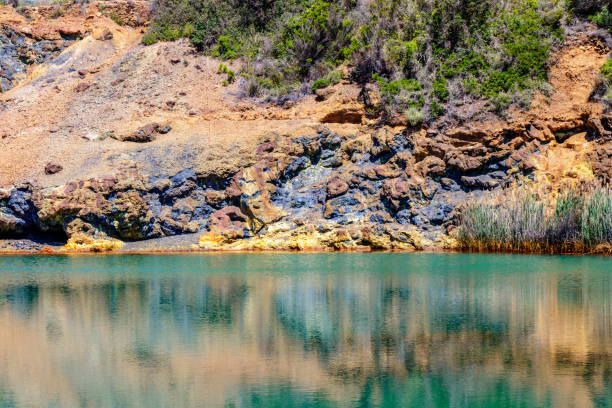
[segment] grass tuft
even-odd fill
[[[512,191],[498,201],[474,203],[467,206],[461,217],[458,236],[459,242],[463,249],[482,251],[550,253],[563,253],[590,252],[601,246],[612,245],[612,191],[608,188],[596,188],[583,192],[573,189],[564,190],[555,197],[551,194],[542,194],[524,187]]]

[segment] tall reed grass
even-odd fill
[[[612,247],[612,191],[608,188],[597,187],[584,191],[569,189],[556,194],[538,192],[528,188],[519,188],[508,191],[494,200],[469,204],[465,209],[460,220],[458,239],[462,249],[482,251],[548,253],[609,252]]]

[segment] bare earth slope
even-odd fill
[[[345,81],[317,100],[313,94],[292,106],[272,106],[241,97],[238,84],[223,87],[217,60],[195,53],[186,41],[142,46],[141,41],[148,3],[105,2],[129,24],[117,26],[95,2],[83,12],[76,6],[58,18],[50,18],[52,9],[26,9],[24,18],[9,7],[0,7],[0,33],[16,55],[35,53],[25,66],[8,53],[0,60],[12,63],[12,71],[3,75],[7,91],[0,94],[0,187],[0,232],[5,238],[23,235],[52,236],[69,240],[69,248],[117,249],[121,242],[168,237],[155,243],[126,245],[127,250],[192,247],[195,239],[179,237],[198,232],[200,247],[207,249],[418,249],[453,245],[451,235],[460,206],[470,199],[524,179],[553,184],[609,179],[612,153],[611,123],[599,104],[589,99],[610,49],[589,30],[573,35],[555,57],[549,75],[553,91],[550,97],[538,96],[529,112],[512,111],[505,120],[487,114],[482,120],[462,124],[446,118],[428,129],[412,129],[398,121],[398,127],[378,126],[378,118],[366,118],[358,100],[359,88]],[[6,248],[42,249],[43,244],[5,241]]]

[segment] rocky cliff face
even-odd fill
[[[446,116],[429,128],[412,128],[400,122],[394,127],[381,125],[376,118],[368,118],[358,100],[359,88],[347,82],[292,106],[260,106],[239,97],[236,86],[222,87],[215,60],[194,53],[185,42],[141,46],[139,25],[116,27],[93,3],[83,17],[77,10],[52,24],[68,24],[79,36],[47,42],[25,39],[22,48],[8,47],[0,57],[21,65],[12,54],[34,50],[31,67],[15,65],[15,72],[25,72],[20,86],[1,95],[0,130],[4,164],[0,194],[0,234],[5,237],[64,235],[69,248],[118,249],[121,243],[197,233],[200,249],[412,249],[452,247],[455,223],[464,203],[516,183],[609,181],[612,173],[612,118],[589,96],[596,85],[598,72],[609,51],[604,41],[586,32],[577,33],[557,55],[549,76],[554,90],[550,97],[537,96],[530,111],[511,111],[504,120],[487,113],[468,121]],[[20,42],[3,30],[0,41]],[[48,17],[33,19],[40,28],[48,26]]]

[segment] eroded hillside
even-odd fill
[[[346,80],[295,103],[281,105],[263,104],[242,96],[237,82],[224,87],[219,61],[196,52],[186,40],[144,46],[141,42],[148,11],[147,3],[106,2],[89,4],[84,11],[74,5],[58,17],[45,7],[26,9],[21,15],[9,7],[0,7],[0,41],[4,45],[0,60],[4,93],[0,93],[0,219],[5,249],[42,250],[47,236],[69,241],[68,249],[117,249],[125,242],[186,235],[185,241],[160,240],[141,245],[130,243],[126,248],[190,248],[194,241],[203,249],[412,249],[452,247],[456,220],[462,205],[489,192],[524,182],[558,184],[608,181],[612,173],[612,119],[591,96],[597,85],[599,72],[610,51],[599,31],[590,24],[571,34],[551,60],[549,75],[551,95],[538,95],[529,110],[510,110],[504,119],[488,112],[467,123],[446,115],[427,127],[412,128],[402,117],[392,125],[382,125],[380,118],[365,111],[362,88]],[[109,17],[109,9],[122,18],[121,27]],[[378,92],[370,86],[368,92],[374,101]]]

